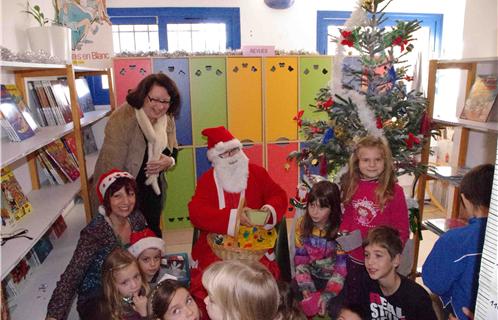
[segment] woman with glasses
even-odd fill
[[[96,164],[94,176],[98,176],[112,168],[117,168],[129,172],[136,178],[138,207],[145,217],[150,228],[160,237],[162,236],[160,228],[160,216],[166,197],[167,184],[163,172],[171,168],[175,165],[178,149],[174,117],[180,113],[180,96],[176,85],[173,80],[161,73],[146,76],[127,96],[125,103],[113,112],[106,126],[104,142]],[[96,205],[96,197],[94,196],[93,200]]]

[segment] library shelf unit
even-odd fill
[[[456,172],[465,167],[467,154],[469,143],[469,132],[476,131],[498,136],[498,122],[481,122],[462,119],[457,114],[457,110],[452,110],[452,115],[434,115],[434,109],[436,97],[438,71],[452,69],[457,70],[466,71],[465,84],[465,88],[461,102],[464,103],[469,94],[478,72],[479,65],[489,65],[494,70],[487,73],[498,73],[498,57],[491,57],[487,58],[483,58],[451,60],[430,60],[429,64],[428,85],[427,95],[428,103],[427,114],[434,124],[447,127],[454,127],[459,129],[458,138],[459,143],[452,146],[458,149],[457,157],[452,170]],[[451,183],[451,179],[447,179],[429,172],[420,176],[417,186],[417,197],[420,210],[420,219],[423,220],[423,214],[424,204],[427,182],[432,179],[449,181],[454,190],[450,208],[447,209],[447,219],[458,219],[459,215],[459,194],[458,185]],[[414,261],[412,274],[415,275],[417,265],[420,238],[415,234]],[[421,158],[421,163],[429,164],[430,140],[423,147]]]
[[[91,208],[89,196],[89,180],[92,176],[98,153],[85,154],[83,147],[82,128],[92,125],[109,115],[115,107],[112,79],[112,69],[95,69],[66,65],[0,61],[0,67],[4,73],[12,74],[15,78],[15,82],[23,97],[28,101],[27,97],[26,80],[38,77],[66,77],[71,99],[71,109],[72,119],[79,119],[68,124],[38,128],[34,136],[20,142],[11,142],[5,137],[1,142],[0,168],[11,165],[15,168],[26,161],[31,181],[31,191],[26,195],[32,205],[31,213],[22,218],[13,228],[18,229],[28,229],[27,235],[34,239],[18,238],[10,240],[3,245],[1,251],[1,274],[3,280],[9,273],[47,231],[59,216],[64,214],[73,207],[76,195],[81,195],[85,216],[80,219],[86,223],[91,219]],[[36,162],[36,154],[40,149],[54,141],[61,138],[70,133],[74,133],[76,143],[77,157],[80,168],[80,178],[74,182],[61,185],[42,185]],[[78,103],[75,84],[75,77],[107,75],[109,83],[110,106],[96,106],[96,111],[86,112],[81,119]],[[34,272],[30,278],[30,283],[39,281],[46,277],[42,271],[39,275],[37,270],[48,270],[64,268],[68,261],[62,262],[61,257],[51,257],[59,254],[51,254]],[[61,243],[70,242],[75,243],[81,226],[69,236],[65,234],[55,241],[53,253],[65,249],[56,247]],[[22,304],[30,303],[33,299],[24,300],[26,284],[19,296],[13,297],[14,305],[18,305],[18,309],[25,309]],[[18,312],[14,311],[11,315],[13,319],[24,318],[15,316]],[[44,314],[40,313],[36,318],[44,318]],[[70,251],[63,254],[71,256]],[[68,224],[68,231],[73,227]]]

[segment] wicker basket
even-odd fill
[[[216,233],[210,233],[207,237],[208,244],[209,244],[213,251],[220,259],[225,260],[250,260],[257,261],[261,259],[268,250],[269,249],[263,249],[253,250],[237,247],[236,246],[228,247],[221,245],[215,243]]]

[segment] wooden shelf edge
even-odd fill
[[[2,153],[0,166],[3,167],[7,166],[41,148],[73,131],[73,123],[68,123],[68,124],[56,126],[42,127],[36,132],[34,136],[20,142],[16,142],[2,141]],[[100,120],[110,114],[110,108],[101,110],[93,111],[86,113],[84,117],[80,119],[82,128],[88,126]]]
[[[34,238],[30,240],[24,238],[9,240],[2,248],[1,256],[2,260],[1,268],[2,280],[28,252],[45,233],[57,218],[67,210],[71,208],[75,197],[80,191],[80,179],[74,182],[62,185],[49,185],[45,186],[41,189],[31,191],[27,196],[33,207],[32,212],[15,225],[13,229],[20,229],[25,228],[29,230],[28,235]],[[89,179],[93,174],[95,165],[98,156],[98,152],[86,155],[86,165]],[[48,203],[47,199],[52,199]]]
[[[489,132],[498,133],[498,122],[482,122],[474,121],[463,119],[456,117],[448,118],[438,117],[434,116],[432,120],[436,123],[451,126],[458,126],[469,129],[477,131]]]

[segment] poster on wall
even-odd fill
[[[102,68],[111,67],[111,58],[113,53],[112,38],[112,29],[110,20],[106,10],[106,0],[56,0],[56,7],[59,20],[65,25],[71,29],[72,45],[72,60],[74,65],[89,67]]]

